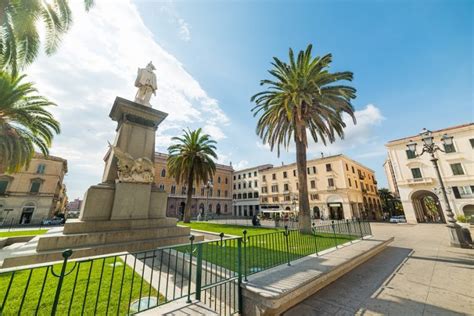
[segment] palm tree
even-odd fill
[[[336,83],[341,80],[351,81],[353,77],[352,71],[330,73],[328,69],[332,60],[332,55],[328,54],[322,57],[313,57],[311,53],[313,45],[309,45],[305,51],[300,51],[296,60],[292,49],[289,50],[289,63],[284,62],[277,58],[273,58],[273,69],[269,70],[272,80],[262,80],[260,85],[267,86],[267,89],[254,95],[251,100],[257,104],[252,110],[255,116],[260,115],[257,125],[256,132],[262,139],[264,143],[268,143],[272,151],[276,147],[279,156],[281,146],[287,149],[293,140],[296,146],[296,155],[299,189],[299,213],[301,221],[300,230],[304,233],[311,233],[311,227],[306,168],[306,152],[308,144],[308,132],[315,142],[320,142],[324,144],[335,141],[336,136],[343,137],[345,124],[342,113],[347,113],[356,122],[351,102],[356,96],[356,90],[352,87]]]
[[[28,82],[24,83],[21,82],[25,76],[18,77],[14,77],[0,70],[0,166],[8,172],[14,172],[28,165],[35,152],[35,146],[47,157],[54,133],[60,133],[59,122],[55,120],[53,115],[44,108],[55,104],[45,98],[36,94],[37,92],[33,84]]]
[[[391,217],[392,214],[392,207],[390,206],[390,202],[394,203],[393,202],[394,199],[395,201],[395,198],[391,192],[386,188],[381,188],[378,190],[378,194],[380,198],[382,201],[382,207],[385,212],[389,212]]]
[[[201,134],[201,128],[193,131],[187,130],[183,130],[184,134],[182,137],[173,137],[172,140],[178,142],[168,147],[169,156],[167,162],[167,168],[170,175],[175,178],[177,184],[185,183],[187,188],[187,194],[184,213],[184,217],[183,222],[190,223],[193,188],[193,184],[206,183],[213,177],[216,167],[213,159],[217,159],[215,141],[210,139],[210,136],[206,134]]]
[[[15,76],[20,69],[30,64],[38,55],[40,44],[40,38],[38,30],[38,26],[41,20],[46,29],[45,45],[45,52],[49,55],[53,54],[56,50],[63,34],[68,31],[72,21],[72,14],[67,0],[0,0],[0,69],[7,69]],[[84,0],[86,11],[92,7],[94,0]]]

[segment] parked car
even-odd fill
[[[54,217],[51,219],[46,219],[42,221],[42,225],[46,225],[44,226],[51,225],[60,225],[64,224],[65,220],[64,218],[58,217]]]
[[[404,215],[400,215],[402,216],[392,216],[390,219],[390,223],[406,223],[406,219]]]

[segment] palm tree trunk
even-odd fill
[[[306,131],[304,127],[297,124],[297,130],[299,129],[299,134],[296,130],[295,136],[296,150],[296,159],[298,175],[299,191],[299,225],[301,233],[311,233],[311,225],[310,210],[308,194],[307,176],[306,145]],[[301,137],[297,137],[298,133]]]
[[[191,215],[192,198],[193,188],[193,169],[192,166],[188,176],[187,187],[187,194],[185,206],[183,222],[186,223],[190,223]]]

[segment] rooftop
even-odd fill
[[[474,126],[474,123],[465,123],[467,124],[463,124],[449,127],[437,130],[431,131],[434,134],[444,133],[445,132],[451,130],[459,129],[467,127]],[[420,136],[418,135],[414,135],[412,136],[404,137],[402,138],[389,141],[387,144],[393,143],[405,140],[409,140]]]

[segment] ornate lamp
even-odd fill
[[[445,133],[445,135],[444,133],[441,139],[442,143],[446,146],[451,146],[453,143],[453,136],[449,136],[449,135]]]
[[[414,152],[412,153],[416,153],[416,151],[417,143],[412,140],[411,139],[407,145],[406,145],[409,151]]]

